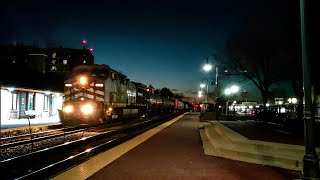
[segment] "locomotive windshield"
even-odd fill
[[[86,75],[99,78],[102,79],[107,79],[110,71],[110,67],[106,65],[101,65],[95,64],[97,65],[82,65],[75,67],[72,71],[72,77],[76,77],[80,75]]]

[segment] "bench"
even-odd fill
[[[25,116],[28,118],[32,118],[41,117],[42,116],[42,112],[38,112],[34,110],[26,110],[28,111],[23,111],[25,112]]]

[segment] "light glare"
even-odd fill
[[[225,89],[224,93],[227,95],[230,95],[231,94],[231,90],[232,89],[229,88]]]
[[[81,111],[85,114],[91,114],[93,111],[93,106],[91,105],[87,105],[89,104],[85,105],[81,108]]]
[[[212,68],[213,67],[209,64],[207,64],[202,68],[206,71],[210,71]]]
[[[80,77],[80,84],[82,85],[86,85],[87,83],[87,78],[85,77]]]

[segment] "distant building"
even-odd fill
[[[15,45],[9,46],[0,46],[0,59],[1,67],[4,68],[8,66],[23,66],[42,73],[70,73],[71,69],[79,65],[87,64],[88,65],[94,64],[94,57],[89,49],[81,49],[61,48],[63,47],[55,48],[38,48],[33,46]]]
[[[59,91],[63,92],[63,81],[69,76],[71,69],[79,65],[87,64],[88,65],[94,64],[94,57],[89,49],[76,49],[57,47],[59,48],[40,48],[33,46],[29,46],[13,44],[8,46],[0,46],[0,82],[5,86],[13,85],[15,86],[34,89],[50,89],[54,91]]]

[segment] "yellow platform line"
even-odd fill
[[[166,122],[139,135],[130,140],[125,142],[98,155],[93,157],[87,161],[72,168],[50,179],[57,180],[76,180],[85,179],[89,177],[95,173],[127,152],[156,134],[163,129],[180,119],[187,113],[185,113],[171,120]]]

